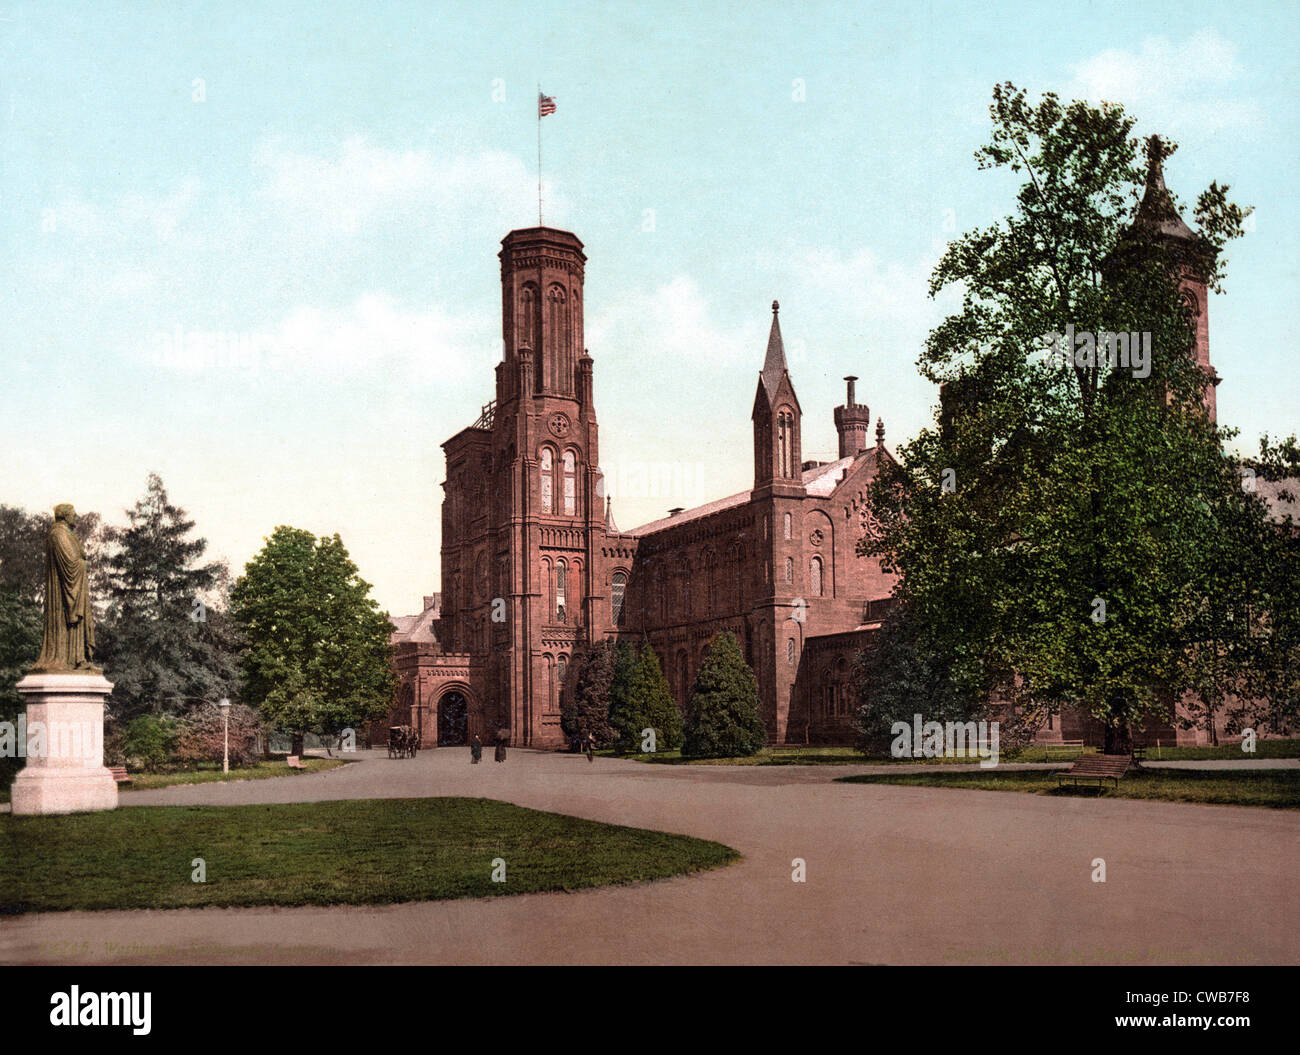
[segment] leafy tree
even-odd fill
[[[726,631],[713,638],[697,674],[687,710],[682,751],[684,756],[710,758],[754,755],[766,744],[766,730],[758,711],[759,703],[757,681],[743,654],[734,634]]]
[[[617,735],[609,723],[610,696],[615,670],[615,646],[610,640],[602,640],[586,652],[579,661],[574,690],[562,703],[561,720],[564,733],[572,739],[584,739],[589,732],[598,746],[604,747],[613,743]]]
[[[953,241],[931,279],[932,296],[951,285],[962,289],[962,307],[931,333],[918,366],[942,388],[939,422],[900,449],[900,463],[885,467],[869,491],[871,531],[858,548],[901,577],[895,596],[918,636],[912,646],[924,680],[941,686],[943,703],[975,716],[993,699],[1010,704],[1030,729],[1068,703],[1104,724],[1107,751],[1126,750],[1133,726],[1169,712],[1171,696],[1191,685],[1183,654],[1208,631],[1201,612],[1215,586],[1211,558],[1239,561],[1249,532],[1224,528],[1254,519],[1224,464],[1223,438],[1200,410],[1205,377],[1189,355],[1193,319],[1177,285],[1180,268],[1198,271],[1216,291],[1224,274],[1223,245],[1240,234],[1244,214],[1215,183],[1198,198],[1195,216],[1201,233],[1177,250],[1135,205],[1145,185],[1131,118],[1113,104],[1061,103],[1049,92],[1036,107],[1009,83],[994,89],[992,141],[976,154],[981,168],[1004,167],[1024,178],[1013,217]],[[1070,327],[1091,333],[1151,333],[1149,371],[1112,369],[1104,356],[1067,358],[1048,349],[1045,337]],[[1176,148],[1153,137],[1147,144],[1147,165],[1157,167]],[[881,648],[900,648],[898,635],[884,634]],[[1237,644],[1250,620],[1238,620]]]
[[[941,661],[942,650],[912,609],[896,605],[886,616],[872,646],[859,653],[853,668],[854,689],[858,704],[854,721],[860,750],[872,753],[884,752],[893,739],[892,726],[897,721],[912,723],[914,715],[922,714],[927,721],[966,721],[984,716],[973,712],[970,701],[962,695],[953,681],[947,664]]]
[[[128,525],[107,531],[112,550],[104,563],[109,601],[97,657],[114,686],[110,701],[111,713],[120,722],[141,714],[180,714],[193,704],[234,696],[238,685],[237,651],[239,643],[222,606],[228,576],[223,562],[200,563],[208,542],[191,536],[196,523],[170,502],[161,478],[150,473],[145,494],[127,513]]]
[[[331,737],[389,714],[397,681],[391,665],[390,621],[369,596],[370,585],[361,579],[339,536],[316,538],[308,531],[280,525],[249,564],[231,591],[232,617],[247,643],[242,659],[246,698],[258,707],[266,722],[293,735],[293,753],[300,753],[305,732]]]

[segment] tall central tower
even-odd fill
[[[598,542],[604,523],[591,359],[583,348],[583,284],[586,259],[581,241],[572,233],[541,227],[513,231],[502,241],[501,262],[504,355],[497,368],[496,403],[491,422],[492,475],[490,547],[496,568],[497,611],[488,615],[490,647],[487,666],[502,725],[510,729],[512,742],[520,746],[551,747],[561,745],[560,694],[570,662],[608,618],[606,592],[597,584]]]

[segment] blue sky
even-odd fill
[[[947,305],[927,299],[926,279],[949,237],[1009,213],[1015,186],[1002,174],[977,172],[971,153],[986,139],[992,83],[1123,103],[1139,117],[1138,133],[1163,132],[1181,144],[1165,175],[1186,204],[1213,179],[1256,210],[1249,236],[1230,247],[1227,289],[1210,304],[1211,357],[1220,372],[1219,419],[1253,437],[1297,430],[1297,385],[1289,307],[1298,302],[1296,173],[1300,168],[1297,7],[1272,3],[779,4],[205,3],[11,4],[0,8],[0,215],[5,413],[0,424],[0,501],[39,509],[67,499],[118,520],[155,470],[236,573],[278,523],[341,535],[383,606],[406,613],[437,587],[443,441],[478,416],[500,356],[498,242],[511,228],[536,224],[536,86],[557,98],[558,113],[543,120],[546,223],[574,230],[588,248],[586,339],[594,359],[602,458],[621,527],[746,488],[752,472],[749,412],[775,297],[804,414],[804,456],[834,456],[832,413],[848,372],[895,445],[929,421],[936,393],[914,370],[920,345]]]

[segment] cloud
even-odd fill
[[[722,367],[741,362],[755,362],[760,365],[767,330],[754,325],[731,328],[718,321],[713,306],[694,278],[680,274],[652,290],[640,290],[607,299],[597,314],[586,321],[586,338],[595,355],[601,354],[596,350],[623,351],[653,356],[656,363],[691,365],[692,369],[709,366]]]
[[[300,221],[319,231],[351,236],[375,225],[413,222],[424,227],[444,227],[447,217],[454,217],[457,229],[503,230],[517,223],[525,206],[530,208],[536,197],[536,178],[519,156],[499,151],[483,151],[472,155],[438,154],[426,149],[393,149],[351,136],[329,154],[307,153],[289,148],[279,139],[265,141],[256,151],[252,165],[259,182],[257,194],[282,220]],[[567,200],[547,184],[543,184],[549,209],[557,221],[567,213]]]
[[[1197,130],[1203,134],[1263,125],[1263,111],[1255,99],[1233,95],[1242,71],[1237,46],[1212,30],[1202,30],[1179,42],[1163,37],[1147,37],[1136,52],[1109,48],[1073,66],[1074,80],[1066,96],[1118,102],[1146,122],[1177,130]]]
[[[437,380],[452,384],[488,375],[497,356],[500,339],[492,339],[490,320],[446,312],[436,307],[411,308],[385,292],[367,292],[343,307],[300,304],[271,324],[248,331],[217,331],[176,327],[155,333],[146,352],[152,364],[181,374],[224,373],[240,374],[308,372],[319,377],[396,374],[414,383]]]

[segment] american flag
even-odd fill
[[[542,117],[556,112],[556,106],[554,98],[543,95],[539,91],[538,104],[538,115],[539,119]]]

